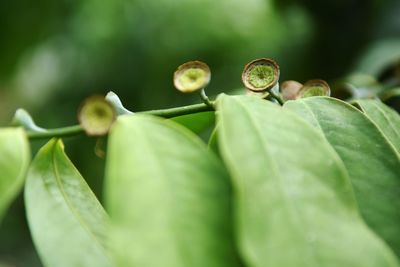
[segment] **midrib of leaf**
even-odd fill
[[[305,224],[301,214],[295,206],[291,204],[290,200],[283,184],[282,178],[279,171],[278,172],[279,168],[273,160],[270,160],[271,165],[273,168],[273,173],[280,179],[276,179],[279,181],[277,184],[283,198],[286,203],[285,207],[286,207],[290,216],[291,225],[297,232],[302,234],[304,244],[310,244],[310,242],[306,242],[306,236],[305,232],[310,233],[312,232],[309,229],[307,224]],[[273,158],[268,149],[267,150],[267,145],[264,141],[262,137],[262,132],[257,123],[254,119],[251,113],[244,104],[237,100],[232,98],[241,106],[249,120],[255,129],[255,133],[263,148],[262,152],[266,157],[271,159]],[[308,262],[308,266],[312,266],[317,267],[316,262],[320,262],[316,254],[315,249],[310,248],[310,246],[305,246],[309,253]],[[297,226],[295,218],[298,218],[301,224],[305,226],[304,228]],[[315,248],[314,242],[312,242],[312,247]],[[305,227],[308,231],[303,231]]]
[[[310,123],[305,119],[299,116],[299,118],[303,121],[308,124],[311,124],[312,127],[313,125],[322,136],[325,141],[329,146],[330,150],[332,151],[332,155],[334,155],[335,160],[339,165],[340,163],[340,167],[345,173],[346,171],[346,175],[349,175],[345,164],[340,156],[329,142],[328,138],[327,138],[323,129],[317,117],[310,107],[309,107],[305,102],[301,101],[299,103],[303,106],[304,106],[306,110],[311,116],[314,123]],[[361,219],[361,218],[358,211],[359,209],[359,205],[354,194],[354,190],[350,180],[348,185],[352,188],[350,189],[352,196],[353,194],[352,200],[353,204],[352,205],[352,211],[355,215]],[[337,147],[345,148],[347,148],[341,145],[337,145]]]
[[[375,103],[377,102],[373,102],[373,105],[376,106],[377,109],[382,113],[385,118],[385,120],[389,123],[390,127],[395,131],[393,132],[397,132],[395,133],[400,136],[400,134],[397,129],[396,126],[395,128],[392,122],[388,117],[386,113],[380,106]]]
[[[318,121],[317,117],[316,116],[312,111],[310,107],[303,102],[299,102],[304,106],[305,106],[306,110],[310,113],[312,117],[315,122],[315,124],[320,132],[324,134],[324,132],[321,126]],[[325,134],[324,137],[326,140]]]
[[[400,155],[397,151],[394,146],[388,139],[384,133],[378,125],[368,116],[355,107],[341,100],[337,99],[336,100],[337,102],[341,104],[347,108],[356,112],[362,116],[366,118],[366,120],[374,126],[386,143],[394,153],[397,157],[398,161],[400,161]],[[329,140],[326,136],[324,129],[324,128],[321,124],[317,118],[317,123],[317,124],[320,129],[322,129],[322,133],[327,141],[329,142]],[[314,111],[305,103],[306,99],[304,102],[300,102],[303,104],[310,110],[313,115],[314,119],[318,117],[316,116]],[[341,147],[343,146],[337,145],[335,146],[337,147]],[[327,99],[327,97],[321,97],[319,98],[323,98]]]
[[[395,146],[389,139],[378,124],[376,124],[374,120],[369,117],[365,112],[361,113],[374,125],[385,140],[397,156],[397,157],[400,162],[400,153]],[[374,102],[373,103],[373,104],[383,115],[385,119],[397,135],[400,135],[400,134],[394,126],[391,121],[387,116],[385,112]],[[359,110],[356,111],[360,112]]]
[[[105,252],[105,248],[102,246],[100,241],[87,225],[85,221],[74,207],[74,206],[70,201],[68,195],[65,191],[62,183],[57,165],[56,154],[56,146],[58,141],[55,141],[53,147],[52,146],[51,156],[55,177],[56,182],[68,208],[70,209],[71,213],[75,215],[75,217],[82,227],[87,232],[89,236],[100,250]],[[108,253],[104,253],[107,258],[111,261],[109,257]]]

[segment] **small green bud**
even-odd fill
[[[184,93],[189,93],[205,88],[209,84],[211,77],[211,73],[210,69],[207,64],[200,61],[191,61],[180,65],[174,74],[174,86],[180,91]]]
[[[21,126],[25,129],[29,131],[36,132],[43,132],[47,131],[47,130],[36,125],[36,124],[30,115],[27,111],[21,108],[16,111],[11,124],[14,126]]]
[[[99,136],[107,134],[111,126],[116,118],[116,112],[114,108],[104,97],[100,96],[91,96],[84,101],[78,113],[78,119],[81,126],[88,136]]]
[[[108,92],[105,98],[114,108],[116,111],[117,115],[134,114],[133,112],[125,108],[122,103],[118,95],[111,91],[109,92]]]
[[[330,88],[327,82],[323,80],[315,79],[317,80],[311,80],[307,81],[299,91],[297,95],[296,99],[303,98],[305,98],[315,96],[330,96]]]
[[[298,93],[303,86],[303,84],[293,80],[287,80],[289,81],[284,81],[281,85],[280,89],[282,97],[284,100],[285,101],[292,100],[296,99],[296,97]]]
[[[275,86],[278,82],[280,73],[279,66],[274,60],[267,58],[261,58],[252,61],[245,66],[242,75],[242,81],[246,88],[252,91],[259,92],[265,91],[270,89]]]

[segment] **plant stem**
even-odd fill
[[[214,109],[213,104],[208,97],[205,92],[205,91],[204,87],[202,90],[201,88],[200,95],[200,96],[204,103],[213,109]]]
[[[31,139],[46,139],[56,137],[64,137],[76,135],[80,134],[84,132],[80,125],[76,125],[72,126],[69,126],[60,128],[50,129],[49,129],[45,131],[36,132],[32,131],[27,131],[28,138]]]
[[[278,95],[276,94],[271,90],[269,92],[270,96],[276,100],[277,100],[280,105],[283,105],[284,103],[283,99]]]
[[[196,104],[185,106],[173,108],[166,109],[154,110],[140,112],[136,112],[136,114],[146,114],[158,116],[165,118],[170,118],[189,114],[202,112],[215,110],[213,108],[203,103],[199,103],[201,104]]]
[[[210,106],[204,103],[166,109],[154,110],[139,112],[134,113],[137,114],[146,114],[153,115],[165,118],[170,118],[189,114],[210,111],[214,110],[213,107],[213,102],[210,101]],[[31,131],[27,131],[28,138],[32,140],[39,139],[48,139],[54,137],[63,137],[72,136],[80,134],[84,132],[80,125],[76,125],[70,126],[60,128],[50,129],[43,131],[39,132]]]

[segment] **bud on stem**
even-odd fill
[[[116,118],[116,112],[114,108],[104,97],[100,96],[91,96],[84,101],[78,113],[78,119],[81,126],[88,136],[99,136],[107,134],[111,126]]]

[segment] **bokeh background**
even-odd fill
[[[7,126],[17,108],[22,107],[28,110],[39,125],[48,128],[76,124],[76,112],[82,100],[92,94],[105,94],[111,89],[119,95],[126,107],[134,111],[171,107],[198,101],[198,96],[179,94],[172,86],[172,75],[177,66],[186,61],[198,59],[208,63],[212,71],[212,81],[207,91],[210,96],[242,87],[240,78],[243,65],[258,57],[273,57],[281,66],[281,80],[294,79],[302,82],[314,78],[321,78],[333,83],[353,73],[366,73],[379,80],[391,78],[391,68],[400,62],[400,0],[227,0],[114,0],[110,1],[88,0],[83,1],[63,0],[16,0],[12,1],[0,1],[0,126]],[[26,223],[22,196],[12,206],[0,227],[0,261],[12,266],[41,266],[33,246]],[[104,146],[106,139],[97,140],[82,136],[65,139],[67,153],[101,200],[104,160],[94,154],[94,145]],[[32,145],[33,153],[42,145],[42,141],[34,141]]]

